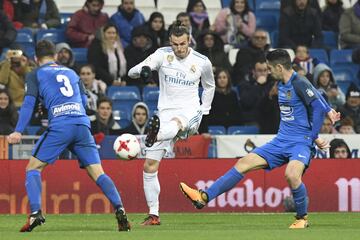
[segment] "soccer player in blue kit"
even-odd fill
[[[233,168],[219,178],[206,190],[198,190],[191,188],[184,183],[180,183],[180,188],[186,197],[190,199],[195,207],[199,209],[203,208],[207,203],[218,196],[234,187],[238,182],[244,178],[244,174],[251,171],[259,169],[273,169],[281,166],[287,163],[285,174],[286,179],[291,189],[295,203],[297,213],[295,222],[289,226],[292,229],[308,227],[307,208],[307,193],[305,185],[302,182],[302,177],[304,170],[308,167],[313,156],[316,144],[319,149],[325,149],[329,147],[329,142],[317,136],[321,127],[326,113],[333,123],[339,120],[340,114],[333,110],[329,106],[322,97],[306,78],[300,76],[292,70],[291,60],[289,54],[284,50],[278,49],[269,53],[267,56],[268,67],[273,77],[279,81],[278,86],[278,101],[281,112],[281,121],[277,135],[273,140],[262,146],[254,149],[252,152],[239,159]]]
[[[37,63],[39,67],[33,70],[26,78],[26,93],[23,104],[21,108],[19,119],[15,131],[8,136],[8,142],[12,144],[21,142],[22,133],[30,120],[35,104],[37,98],[41,99],[48,110],[49,126],[37,142],[32,152],[32,155],[26,168],[26,180],[25,184],[30,206],[31,213],[26,224],[19,230],[22,232],[30,232],[36,227],[44,223],[45,219],[41,211],[41,171],[49,164],[54,163],[63,150],[66,148],[75,153],[78,158],[81,168],[85,168],[88,174],[98,185],[114,207],[119,231],[130,231],[130,226],[119,193],[110,177],[105,174],[101,164],[100,157],[93,138],[90,132],[90,122],[85,112],[86,100],[86,96],[78,75],[73,70],[55,63],[55,47],[53,43],[45,40],[37,42],[35,50]]]

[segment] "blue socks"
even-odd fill
[[[232,169],[231,169],[221,177],[219,178],[212,184],[210,188],[205,191],[208,197],[208,202],[225,192],[233,188],[244,176],[233,167]]]
[[[297,215],[297,217],[302,217],[306,215],[307,213],[307,191],[305,186],[302,182],[301,185],[296,189],[292,189],[293,199],[294,199]]]
[[[42,192],[41,174],[39,171],[35,170],[31,170],[26,172],[26,178],[25,185],[30,205],[31,214],[32,213],[33,213],[40,210],[41,208],[41,190]]]
[[[118,209],[118,208],[123,206],[119,193],[116,188],[113,182],[110,178],[110,177],[105,174],[101,174],[96,181],[96,183],[101,189],[106,196],[110,201],[114,208],[114,209]]]

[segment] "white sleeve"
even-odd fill
[[[203,89],[204,89],[201,97],[201,101],[202,103],[201,108],[203,115],[208,115],[211,108],[212,101],[214,96],[215,88],[215,83],[212,66],[211,62],[207,59],[204,67],[202,70],[201,77],[201,81]]]
[[[163,57],[164,51],[160,49],[159,49],[149,56],[143,61],[135,66],[129,70],[128,75],[130,78],[134,78],[135,79],[140,77],[140,73],[143,66],[148,66],[152,69],[150,70],[155,70],[157,71],[160,67],[161,66]]]

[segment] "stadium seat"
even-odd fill
[[[70,21],[73,14],[74,13],[60,13],[61,28],[64,29],[66,29],[67,25]]]
[[[350,81],[338,81],[337,84],[338,86],[344,94],[346,94],[348,89],[352,82]]]
[[[279,37],[279,33],[278,30],[276,30],[271,32],[270,33],[271,45],[273,48],[277,48],[278,44]]]
[[[113,105],[113,114],[114,120],[119,121],[123,119],[125,119],[129,121],[131,121],[132,117],[131,116],[132,108],[131,110],[129,106],[123,104],[123,103],[114,102]]]
[[[234,49],[230,49],[228,56],[230,64],[233,66],[235,64],[236,60],[237,54],[239,50],[238,48],[232,48]]]
[[[278,29],[278,18],[274,15],[270,13],[266,12],[257,12],[256,15],[256,24],[257,28],[261,28],[267,30],[269,33]]]
[[[49,29],[45,30],[39,30],[36,34],[36,41],[38,41],[44,39],[52,41],[55,44],[66,41],[65,32],[65,30],[63,29]]]
[[[144,102],[151,101],[155,101],[157,102],[159,95],[159,87],[152,87],[146,86],[143,88],[143,92],[142,97],[143,95],[143,100]]]
[[[247,134],[258,134],[259,132],[259,128],[255,125],[246,125],[242,126],[230,126],[228,129],[227,133],[230,135]]]
[[[310,56],[313,58],[317,58],[319,61],[328,65],[329,64],[329,60],[327,52],[323,49],[309,49]]]
[[[330,31],[322,31],[323,35],[324,43],[325,47],[328,47],[333,49],[337,49],[338,47],[338,34],[334,32]]]
[[[330,51],[330,66],[332,67],[345,66],[349,66],[354,63],[352,63],[352,49],[345,49],[339,50],[335,49]]]
[[[127,119],[121,119],[117,121],[121,128],[125,128],[129,126],[131,123],[131,121]]]
[[[72,48],[73,53],[75,58],[75,62],[79,64],[86,64],[87,62],[87,53],[88,49],[86,48]]]
[[[224,135],[226,134],[226,130],[224,126],[216,125],[210,125],[212,126],[208,126],[208,133],[212,135]]]
[[[356,83],[357,79],[358,68],[354,68],[343,66],[334,66],[336,67],[332,67],[332,72],[333,70],[335,80],[338,84],[339,81],[354,81],[352,82]]]
[[[127,107],[131,110],[134,105],[135,104],[140,101],[141,101],[140,92],[137,86],[110,86],[108,89],[108,94],[107,92],[108,97],[112,99],[113,103],[114,104],[118,104],[121,108]]]
[[[17,35],[15,41],[15,43],[17,43],[24,47],[33,47],[33,49],[35,45],[32,31],[29,29],[23,28],[25,29],[21,29],[17,30]]]
[[[259,11],[266,10],[276,10],[280,11],[280,0],[256,0],[256,11],[261,10]]]
[[[36,135],[36,134],[40,129],[42,127],[38,126],[34,126],[28,125],[30,126],[27,126],[25,131],[27,134],[28,135]]]

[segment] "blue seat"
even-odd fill
[[[212,135],[224,135],[226,134],[226,130],[224,126],[218,125],[211,125],[209,126],[208,127],[208,133]]]
[[[319,61],[324,63],[328,65],[329,64],[329,60],[327,52],[323,49],[309,49],[309,53],[312,58],[317,58]]]
[[[322,31],[323,35],[323,37],[324,41],[323,41],[325,46],[333,49],[337,49],[338,47],[338,34],[332,31]]]
[[[60,13],[61,28],[65,29],[67,26],[67,25],[70,21],[73,14],[74,13]]]
[[[280,0],[256,0],[256,11],[261,10],[280,10]]]
[[[345,49],[339,50],[335,49],[330,51],[330,66],[332,67],[345,66],[349,66],[353,64],[352,61],[352,49]]]
[[[145,86],[143,89],[143,94],[142,94],[144,103],[145,102],[152,101],[158,101],[159,93],[159,87],[153,87]]]
[[[336,67],[332,67],[333,72],[336,83],[338,83],[342,81],[351,81],[355,83],[356,83],[357,79],[357,71],[355,68],[340,66],[334,66]]]
[[[256,24],[257,28],[260,28],[270,32],[274,31],[278,29],[278,18],[274,15],[270,13],[266,12],[257,12],[256,15]]]
[[[279,39],[279,34],[278,30],[277,30],[270,32],[271,45],[273,48],[277,48]]]
[[[29,29],[24,28],[26,29],[21,29],[17,30],[17,35],[15,41],[15,43],[17,43],[24,47],[34,47],[35,45],[32,31]]]
[[[228,129],[227,133],[230,135],[247,134],[258,134],[259,132],[259,128],[255,125],[246,125],[242,126],[230,126]]]
[[[131,121],[127,119],[121,119],[117,121],[121,128],[125,128],[129,126],[131,123]]]
[[[27,136],[28,135],[37,135],[35,134],[39,131],[41,127],[39,126],[32,126],[30,125],[26,127]]]
[[[113,111],[113,114],[114,120],[119,121],[123,119],[130,121],[132,120],[131,114],[132,110],[132,108],[125,104],[121,102],[114,102],[112,107]]]
[[[55,44],[62,42],[66,42],[65,30],[63,29],[49,29],[45,30],[39,30],[36,34],[36,41],[42,40],[45,39],[51,41]]]
[[[88,49],[86,48],[72,48],[73,54],[74,54],[75,62],[79,64],[86,64],[87,62],[87,53]]]
[[[131,109],[137,102],[141,101],[140,92],[137,86],[110,86],[108,89],[108,94],[107,92],[108,97],[112,99],[113,103],[114,104],[118,104],[123,106],[121,107],[128,107]]]
[[[348,89],[352,82],[350,81],[338,81],[337,84],[338,86],[344,94],[346,94]]]

